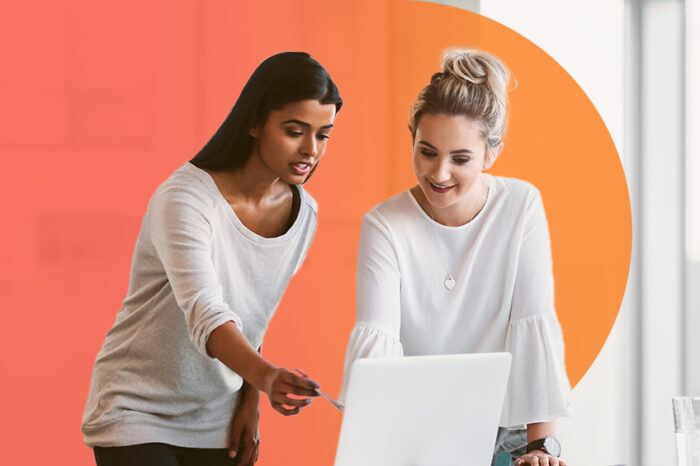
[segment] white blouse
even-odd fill
[[[363,217],[356,281],[356,323],[347,346],[344,381],[339,399],[344,400],[350,366],[355,359],[366,357],[399,357],[405,355],[445,354],[506,351],[512,353],[512,365],[500,425],[506,427],[549,421],[566,414],[570,389],[564,365],[562,332],[554,309],[552,264],[548,228],[540,194],[534,186],[521,180],[488,176],[489,190],[486,203],[477,216],[465,225],[451,228],[435,222],[425,213],[408,190],[380,204]],[[444,284],[447,275],[454,277],[455,285],[450,291]]]

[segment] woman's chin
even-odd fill
[[[303,183],[309,175],[295,175],[285,174],[284,176],[280,176],[280,179],[287,184],[294,185],[299,185]]]
[[[452,203],[450,193],[437,193],[433,192],[428,188],[430,191],[426,192],[426,189],[421,186],[422,191],[425,198],[428,203],[430,208],[436,209],[443,209],[450,206]]]

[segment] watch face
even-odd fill
[[[547,453],[555,457],[559,457],[561,453],[561,447],[558,441],[553,437],[546,437],[544,440],[544,448]]]

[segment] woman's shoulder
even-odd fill
[[[539,191],[536,186],[529,182],[524,180],[515,178],[489,175],[491,179],[489,196],[491,197],[490,203],[493,205],[509,206],[507,210],[522,210],[527,209],[535,202],[540,202],[541,196]]]
[[[174,202],[187,204],[197,208],[207,208],[213,206],[218,193],[218,189],[209,174],[189,162],[186,162],[176,170],[162,183],[158,187],[154,193],[151,202],[160,204],[164,203],[169,204]]]
[[[385,231],[397,233],[411,231],[422,221],[421,217],[422,211],[413,197],[410,190],[406,190],[376,205],[363,216],[363,223],[369,223],[374,225]]]
[[[415,214],[415,208],[412,204],[412,195],[408,189],[376,205],[369,211],[365,214],[364,218],[377,219],[381,218],[389,220],[395,220],[404,218],[408,215]]]
[[[489,175],[491,179],[491,188],[494,189],[495,193],[514,198],[530,198],[539,195],[538,189],[530,182],[517,178]]]
[[[300,195],[300,201],[302,206],[306,206],[311,209],[313,213],[317,215],[318,211],[318,205],[317,201],[313,198],[309,192],[304,189],[301,185],[295,185]]]

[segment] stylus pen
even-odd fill
[[[325,398],[336,408],[342,412],[344,412],[344,406],[338,402],[328,395],[323,392],[319,389],[315,389],[317,393]],[[295,371],[304,377],[310,377],[305,373],[297,368],[295,368]]]

